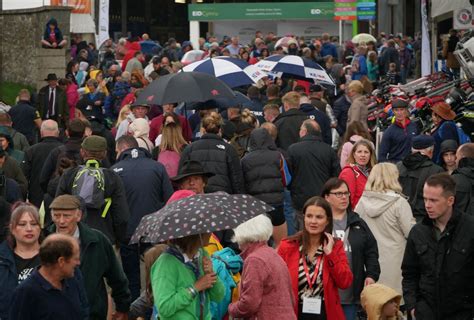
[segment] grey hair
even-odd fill
[[[412,148],[412,153],[417,153],[417,152],[423,155],[428,155],[426,154],[430,153],[434,151],[434,146],[430,146],[430,147],[422,149],[418,149]]]
[[[273,231],[273,227],[270,219],[264,213],[241,224],[234,229],[234,234],[233,241],[238,243],[240,245],[248,243],[260,242],[264,241],[268,241],[272,235]]]

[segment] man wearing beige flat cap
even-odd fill
[[[113,244],[119,244],[125,241],[126,230],[129,217],[129,212],[123,184],[120,178],[116,173],[109,169],[100,167],[100,161],[106,157],[107,151],[107,141],[102,137],[93,135],[84,139],[82,143],[80,152],[85,164],[66,171],[60,179],[57,191],[56,196],[67,194],[75,195],[80,197],[84,200],[85,214],[84,223],[91,227],[103,232]]]

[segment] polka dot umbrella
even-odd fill
[[[144,216],[131,239],[130,244],[141,242],[150,243],[158,243],[173,239],[199,234],[206,233],[235,228],[242,223],[258,215],[271,211],[273,208],[264,202],[249,195],[242,194],[232,195],[222,192],[207,194],[199,194],[176,201],[164,207],[157,212]]]

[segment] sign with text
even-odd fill
[[[235,20],[273,20],[277,19],[284,20],[302,19],[321,20],[332,20],[334,13],[334,2],[314,2],[310,3],[302,2],[281,2],[279,3],[235,3],[193,4],[188,4],[188,17],[189,21],[212,21]]]
[[[51,0],[51,5],[54,6],[66,6],[73,7],[72,13],[89,14],[91,13],[91,0]]]
[[[373,1],[365,1],[363,2],[358,2],[357,5],[357,14],[358,20],[375,20],[376,16],[376,3]]]
[[[334,19],[337,20],[356,20],[357,12],[357,1],[355,0],[335,0],[334,5]]]

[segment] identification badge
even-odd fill
[[[321,298],[320,298],[303,297],[303,303],[302,312],[305,313],[316,314],[320,314],[321,312],[321,306],[322,302]]]

